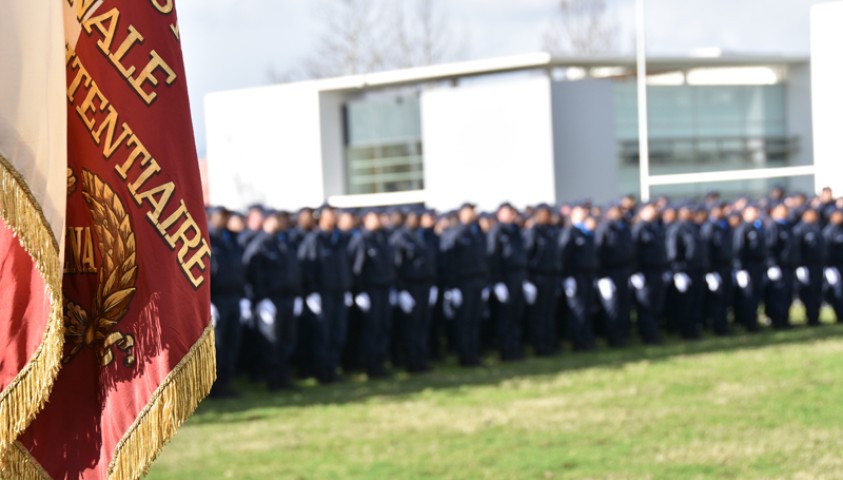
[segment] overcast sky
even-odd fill
[[[200,156],[204,155],[205,146],[203,97],[209,92],[269,84],[272,71],[281,72],[292,70],[309,53],[320,32],[317,0],[179,0],[177,4],[181,35]],[[809,7],[823,0],[646,0],[648,54],[687,53],[697,48],[714,47],[741,53],[809,54]],[[465,41],[463,56],[469,59],[541,51],[541,37],[554,12],[559,0],[439,0],[438,5],[447,15]],[[606,0],[622,29],[621,40],[630,43],[634,33],[634,0]]]

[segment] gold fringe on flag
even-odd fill
[[[117,445],[113,458],[108,467],[108,478],[119,480],[138,479],[145,475],[160,451],[208,393],[215,380],[215,350],[213,329],[210,324],[197,342],[164,380],[128,431]],[[0,477],[21,480],[50,480],[50,476],[31,455],[27,449],[17,442],[6,453],[4,461],[5,468]]]
[[[51,480],[49,475],[31,455],[29,451],[17,441],[4,453],[3,464],[3,470],[0,474],[0,478],[6,479],[25,480]]]
[[[182,424],[193,412],[200,402],[209,392],[216,378],[215,344],[213,327],[209,324],[197,342],[164,380],[128,431],[117,445],[108,469],[108,479],[138,479],[145,474],[163,446],[168,442]]]
[[[33,259],[45,284],[46,293],[50,302],[50,312],[41,343],[26,365],[0,395],[0,452],[5,451],[34,418],[47,400],[60,366],[64,340],[63,329],[61,279],[62,269],[59,257],[59,244],[52,231],[41,208],[24,180],[7,159],[0,155],[0,217],[12,231],[24,249]],[[0,464],[0,476],[5,477],[3,460]]]

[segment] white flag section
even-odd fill
[[[0,153],[25,180],[32,195],[43,202],[40,206],[57,240],[61,239],[64,223],[67,178],[66,171],[66,75],[64,65],[65,40],[63,22],[62,2],[42,1],[0,0],[3,13],[0,17],[0,105]]]
[[[1,478],[19,478],[9,458],[18,452],[15,448],[7,448],[34,417],[46,401],[59,367],[62,350],[61,262],[67,185],[64,41],[62,10],[63,1],[0,0],[0,149],[0,347],[0,450],[3,454],[0,470]]]

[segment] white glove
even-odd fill
[[[461,291],[457,288],[455,288],[450,290],[445,293],[445,298],[453,307],[458,308],[462,305],[463,301],[463,297]]]
[[[509,300],[509,292],[507,287],[504,283],[500,282],[494,285],[494,292],[496,297],[499,302],[503,303],[507,303]]]
[[[246,298],[241,298],[239,302],[240,314],[240,320],[247,320],[251,319],[252,315],[252,308],[251,301]]]
[[[297,318],[301,316],[303,312],[304,304],[303,300],[301,297],[297,297],[294,299],[293,306],[293,313],[294,317],[298,317]]]
[[[738,285],[742,290],[748,287],[750,283],[750,276],[747,270],[740,270],[735,274],[736,281]]]
[[[413,310],[416,303],[410,292],[403,290],[398,293],[398,305],[401,310],[406,314],[410,314]]]
[[[268,299],[264,299],[257,304],[256,311],[258,317],[264,324],[269,325],[273,325],[275,321],[277,313],[277,309],[274,303]]]
[[[367,313],[371,310],[371,300],[369,296],[366,292],[360,292],[354,299],[355,304],[359,307],[362,312]]]
[[[706,274],[705,279],[709,289],[712,292],[717,292],[720,288],[721,283],[722,285],[722,278],[718,272],[713,272]]]
[[[321,294],[314,292],[307,296],[305,301],[306,305],[310,311],[316,315],[321,315],[322,311],[322,303]]]
[[[692,282],[690,278],[686,273],[682,272],[678,272],[673,275],[673,281],[675,286],[680,293],[686,293]]]
[[[769,280],[775,282],[779,281],[782,277],[782,272],[779,266],[773,266],[768,268],[767,272],[767,276]]]
[[[438,296],[439,292],[438,287],[434,286],[430,288],[428,300],[429,306],[434,306],[438,300]]]
[[[398,295],[396,290],[394,289],[390,289],[389,294],[389,302],[390,306],[396,306],[398,301]]]
[[[804,266],[801,266],[796,269],[796,276],[799,282],[807,286],[810,282],[810,277],[808,268]]]
[[[484,303],[488,301],[490,296],[490,291],[488,287],[484,287],[481,291],[481,298]]]
[[[643,273],[636,273],[630,276],[630,281],[631,285],[637,290],[641,290],[645,287],[646,283],[646,279]]]
[[[211,305],[211,323],[212,327],[215,327],[219,320],[220,315],[218,310],[216,306],[212,304]]]
[[[835,287],[840,283],[840,274],[839,270],[835,267],[829,267],[824,269],[824,273],[826,280],[830,286]]]
[[[576,280],[572,277],[564,278],[563,285],[564,290],[567,297],[571,298],[575,296],[577,292],[577,284]]]
[[[354,301],[353,296],[351,292],[345,292],[344,297],[344,304],[345,306],[350,308],[354,303]]]
[[[614,296],[616,289],[615,285],[611,278],[607,277],[603,277],[597,281],[597,287],[601,298],[605,301],[611,300]]]
[[[529,305],[534,305],[536,301],[537,297],[537,290],[536,286],[532,283],[528,281],[524,281],[522,284],[522,288],[526,303]]]

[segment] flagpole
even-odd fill
[[[638,116],[639,150],[640,197],[642,202],[650,201],[650,173],[648,131],[648,113],[646,79],[647,74],[646,57],[645,12],[645,0],[636,0],[636,38],[637,68],[637,96]]]

